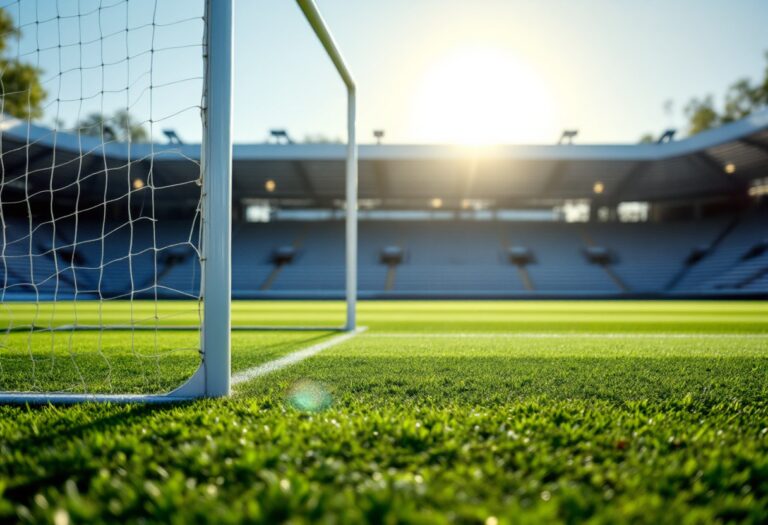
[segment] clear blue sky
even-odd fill
[[[667,127],[683,127],[682,106],[690,97],[714,94],[719,102],[727,86],[739,77],[759,78],[765,66],[764,51],[768,50],[768,3],[764,0],[695,0],[662,1],[598,0],[580,1],[552,0],[537,2],[517,0],[317,0],[359,84],[359,128],[362,141],[370,141],[373,128],[386,129],[386,143],[441,141],[442,135],[423,121],[438,115],[446,125],[465,118],[472,122],[472,109],[487,113],[482,123],[495,119],[501,138],[510,137],[519,142],[554,142],[562,128],[579,128],[579,142],[634,142],[646,131],[658,133]],[[237,0],[236,27],[235,139],[239,142],[262,141],[271,127],[286,128],[298,140],[309,134],[344,138],[344,89],[293,0]],[[524,73],[496,82],[496,90],[487,90],[482,66],[472,70],[471,82],[452,77],[452,69],[489,50],[507,57],[490,65],[512,60]],[[169,19],[198,14],[199,1],[157,0]],[[194,104],[194,82],[164,98],[157,94],[155,114],[161,105],[185,107]],[[192,62],[169,61],[169,76],[192,77],[200,74]],[[168,29],[165,43],[190,39],[183,31],[198,31],[195,25]],[[190,141],[199,135],[187,119],[174,123]],[[548,102],[526,100],[532,86],[544,88]],[[502,88],[517,105],[507,108],[497,99]],[[663,111],[666,100],[674,101],[673,116]],[[464,53],[468,49],[487,50],[480,54]],[[544,125],[532,124],[539,116]],[[506,133],[507,121],[514,130]]]

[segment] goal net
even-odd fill
[[[176,389],[177,397],[226,394],[229,387],[229,291],[228,284],[229,216],[229,151],[232,1],[228,0],[8,0],[0,2],[0,393],[4,400],[157,399]],[[218,312],[214,327],[204,322],[209,300]],[[203,349],[217,336],[219,355],[215,361]],[[205,279],[208,264],[217,275]],[[217,257],[204,256],[213,247]],[[216,75],[217,83],[205,81]]]

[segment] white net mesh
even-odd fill
[[[200,362],[200,210],[202,173],[200,163],[204,61],[204,1],[200,0],[0,0],[0,369],[0,392],[153,393],[168,391],[189,377]]]

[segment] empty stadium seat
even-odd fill
[[[765,237],[768,211],[760,209],[747,212],[733,228],[725,228],[734,220],[730,216],[693,222],[569,224],[550,222],[440,221],[362,221],[359,226],[359,289],[363,296],[515,296],[519,294],[609,296],[626,292],[652,294],[768,293],[768,244]],[[194,297],[199,293],[200,265],[194,246],[199,232],[187,223],[171,220],[154,221],[140,217],[130,222],[82,222],[75,233],[72,223],[33,223],[21,218],[6,218],[2,263],[6,296],[49,298],[67,296],[112,298],[129,296]],[[312,222],[291,221],[234,225],[233,237],[232,278],[234,297],[258,297],[267,292],[272,296],[340,297],[345,286],[344,223],[332,220]],[[702,254],[692,262],[691,253],[699,248]],[[666,289],[675,276],[680,276],[672,290]],[[610,272],[605,272],[606,257],[610,258]]]

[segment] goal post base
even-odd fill
[[[154,394],[131,394],[67,393],[34,393],[30,392],[4,393],[0,394],[0,405],[14,404],[19,405],[29,404],[33,405],[56,404],[101,403],[129,403],[156,404],[186,402],[213,397],[206,392],[205,366],[202,362],[192,376],[180,386],[170,392]]]

